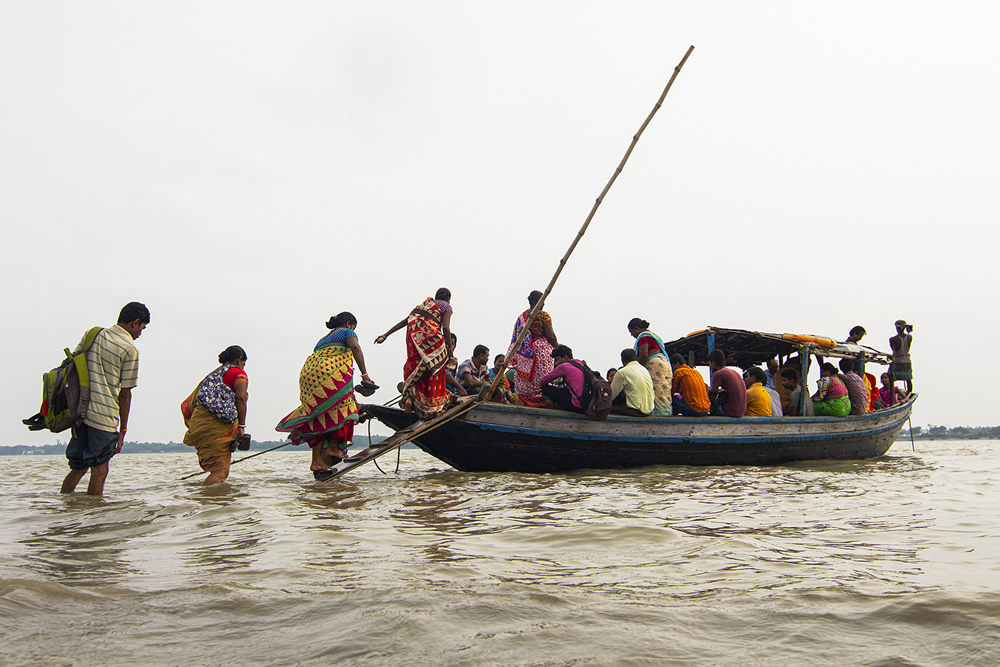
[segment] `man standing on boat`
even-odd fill
[[[908,397],[913,391],[912,376],[912,368],[910,354],[910,349],[912,342],[912,334],[913,326],[901,319],[894,322],[897,334],[889,339],[890,346],[892,353],[892,362],[889,368],[890,380],[894,383],[898,380],[902,380],[905,385],[905,392]]]
[[[712,372],[712,381],[710,389],[710,393],[714,395],[724,392],[724,396],[720,411],[718,416],[743,417],[746,412],[747,404],[746,386],[740,374],[734,370],[726,367],[727,360],[725,354],[722,350],[717,349],[708,354],[709,366]]]

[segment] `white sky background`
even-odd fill
[[[279,439],[272,426],[297,405],[297,372],[333,313],[352,310],[381,403],[394,397],[405,355],[402,331],[379,347],[371,341],[442,284],[452,289],[460,359],[481,342],[502,353],[529,290],[543,288],[688,45],[697,46],[546,303],[560,339],[603,372],[632,341],[624,325],[640,315],[667,341],[709,325],[845,337],[855,323],[868,328],[866,343],[885,350],[897,317],[915,323],[916,424],[989,425],[1000,423],[976,370],[991,366],[976,338],[997,327],[995,237],[1000,132],[998,10],[990,3],[690,3],[24,2],[1,0],[0,13],[0,201],[5,368],[0,398],[0,444],[43,444],[58,436],[29,433],[19,421],[38,410],[41,376],[91,325],[111,325],[125,301],[143,301],[153,320],[141,339],[140,385],[134,393],[129,440],[179,442],[184,432],[178,406],[230,343],[246,347],[251,384],[248,429],[256,439]],[[608,284],[593,284],[598,265]]]

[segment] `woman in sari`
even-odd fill
[[[824,416],[845,417],[849,415],[851,408],[848,389],[839,378],[837,368],[832,364],[828,362],[821,365],[821,377],[818,381],[818,390],[812,398],[815,416]]]
[[[349,312],[342,312],[328,320],[326,327],[332,331],[316,344],[312,353],[305,361],[299,374],[300,406],[281,420],[276,427],[277,431],[287,433],[293,445],[306,444],[312,449],[310,469],[317,480],[328,479],[334,474],[330,467],[334,459],[348,459],[347,450],[352,443],[354,426],[359,417],[357,402],[354,395],[353,371],[356,360],[364,382],[370,383],[363,354],[356,333],[357,319]]]
[[[649,322],[639,318],[633,318],[627,325],[628,331],[636,341],[634,347],[639,363],[646,368],[652,379],[654,391],[654,408],[651,414],[655,416],[672,416],[672,368],[663,343],[659,336],[649,330]]]
[[[531,324],[513,358],[513,362],[517,370],[514,383],[514,392],[525,405],[532,407],[544,407],[544,399],[541,392],[541,378],[554,369],[554,362],[550,353],[559,344],[552,325],[552,320],[548,313],[540,310]],[[542,297],[542,292],[535,290],[528,295],[529,308],[520,315],[515,324],[510,345],[508,349],[509,354],[521,332],[525,328],[531,310]]]
[[[201,483],[206,486],[225,480],[228,476],[231,464],[231,454],[235,442],[244,439],[246,420],[248,376],[243,369],[248,358],[242,347],[234,345],[227,348],[218,357],[220,366],[210,373],[181,405],[181,409],[187,431],[183,439],[184,444],[194,447],[197,453],[200,467],[210,475]]]
[[[374,340],[376,344],[381,344],[394,332],[405,328],[407,358],[403,370],[402,404],[407,412],[414,412],[422,419],[429,419],[446,409],[453,401],[453,395],[446,388],[445,368],[454,348],[450,328],[452,309],[450,302],[451,292],[446,288],[439,288],[433,298],[429,297],[411,311],[409,315]]]

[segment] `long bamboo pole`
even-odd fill
[[[634,136],[625,154],[606,185],[596,200],[589,214],[559,264],[541,297],[530,312],[527,321],[506,356],[502,366],[490,387],[479,394],[479,403],[488,400],[493,394],[501,382],[503,373],[509,364],[513,356],[522,343],[527,332],[558,279],[570,256],[586,232],[597,210],[624,167],[643,132],[663,103],[677,76],[695,47],[691,45],[688,49],[674,71],[656,103]]]
[[[532,309],[525,325],[506,356],[502,366],[490,387],[482,390],[475,401],[467,400],[439,415],[392,444],[397,446],[420,437],[488,400],[493,395],[502,379],[503,373],[509,364],[516,349],[520,346],[532,323],[558,279],[570,256],[584,235],[601,203],[622,170],[644,130],[661,106],[674,81],[695,47],[691,45],[675,69],[667,84],[653,108],[634,136],[624,156],[610,179],[600,194],[581,228],[557,267],[542,296]],[[387,446],[380,454],[393,448]],[[336,475],[349,471],[345,469]]]

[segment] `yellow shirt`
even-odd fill
[[[626,405],[647,415],[651,413],[654,407],[654,391],[651,377],[648,371],[636,361],[632,361],[617,371],[611,383],[612,398],[617,397],[623,390],[625,393]]]
[[[748,417],[761,416],[771,416],[772,412],[771,402],[771,398],[760,382],[756,382],[747,388],[747,409],[744,416]]]

